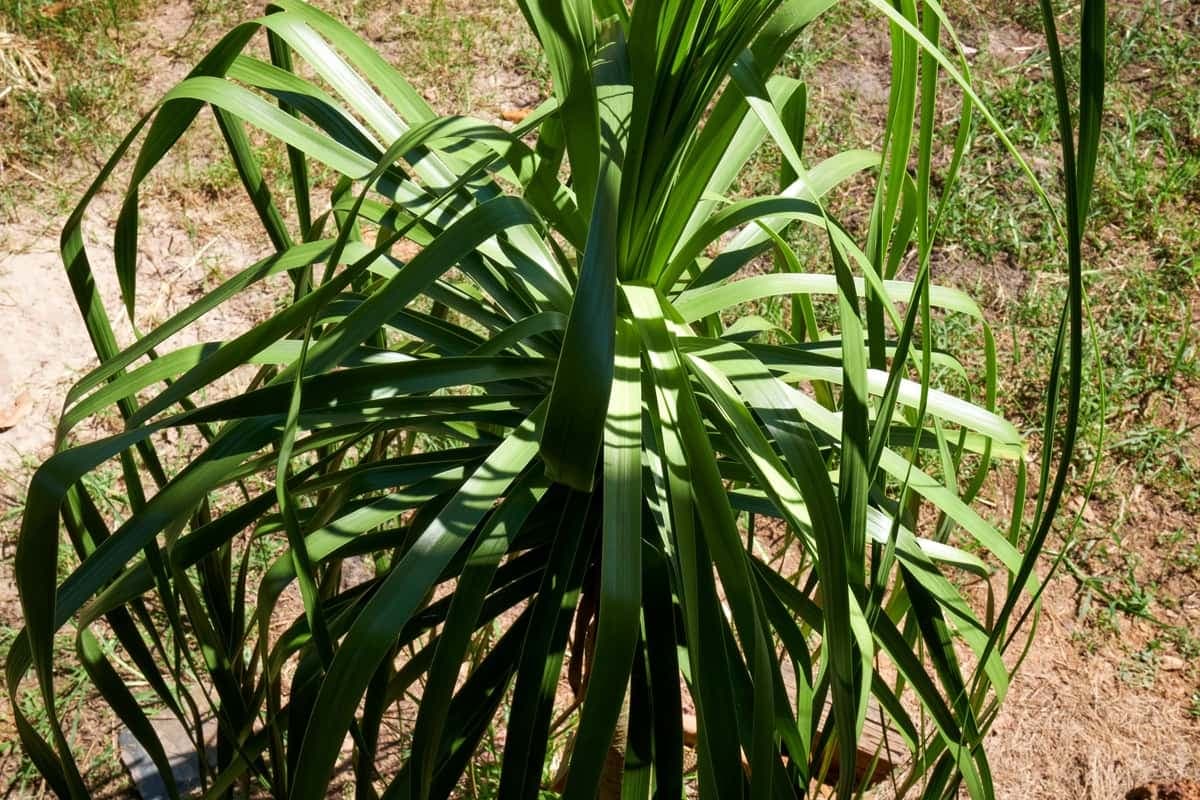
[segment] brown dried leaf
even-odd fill
[[[11,404],[6,407],[0,407],[0,431],[4,431],[13,427],[23,419],[32,408],[32,397],[28,391],[22,391]]]
[[[519,123],[525,120],[531,112],[531,109],[503,109],[500,113],[501,117],[506,121],[514,123]]]

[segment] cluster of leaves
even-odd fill
[[[1025,503],[1024,445],[995,410],[993,345],[978,307],[962,293],[930,285],[930,253],[976,113],[999,128],[971,90],[965,63],[942,52],[954,35],[936,2],[871,2],[889,20],[894,63],[884,147],[804,164],[805,84],[772,73],[798,32],[832,3],[825,0],[523,0],[521,8],[543,47],[555,94],[514,131],[469,118],[436,116],[393,68],[334,19],[296,0],[275,0],[264,17],[233,29],[128,135],[65,227],[62,256],[101,363],[71,390],[59,429],[60,450],[33,478],[16,561],[26,626],[8,655],[7,680],[23,746],[58,795],[88,795],[55,706],[55,632],[73,623],[77,655],[99,692],[177,790],[147,711],[159,707],[179,717],[204,753],[204,718],[217,720],[217,765],[206,775],[205,796],[220,797],[239,785],[298,800],[324,797],[348,736],[360,798],[448,796],[492,723],[505,726],[499,795],[537,796],[563,673],[579,700],[564,796],[681,797],[685,789],[683,708],[696,709],[696,781],[701,797],[802,797],[831,763],[853,764],[868,708],[876,708],[910,754],[904,792],[992,794],[983,739],[1011,678],[1001,656],[1037,597],[1032,568],[1062,492],[1078,408],[1081,304],[1079,238],[1091,184],[1103,73],[1103,2],[1085,2],[1078,159],[1052,9],[1043,7],[1062,122],[1071,292],[1053,368],[1032,535],[1018,548]],[[139,187],[205,107],[211,108],[273,252],[122,349],[97,294],[81,226],[89,204],[130,149],[139,147],[115,230],[115,266],[130,318],[135,320]],[[166,341],[250,287],[287,280],[291,302],[238,337],[159,352]],[[1015,459],[1020,481],[1011,525],[1000,531],[970,507],[994,457]],[[874,177],[866,242],[856,242],[821,202],[830,189],[863,172]],[[932,314],[962,315],[983,332],[982,376],[931,342]],[[727,194],[752,155],[769,140],[785,158],[777,194],[734,201]],[[88,493],[85,476],[114,459],[122,467],[133,513],[113,530]],[[293,203],[279,204],[249,143],[248,125],[287,147]],[[401,702],[418,703],[402,761],[379,758],[382,719]],[[934,141],[940,73],[960,87],[961,123],[953,143]],[[828,251],[828,273],[803,273],[783,233],[796,227]],[[65,445],[81,421],[116,408],[125,431],[85,445]],[[17,701],[31,669],[50,720],[48,737],[31,725]],[[156,449],[165,429],[182,429],[204,446],[180,466]],[[790,298],[786,328],[738,310],[769,295]],[[201,401],[242,365],[258,368],[242,393]],[[342,176],[325,202],[308,178],[312,161]],[[79,563],[62,583],[54,573],[63,529]],[[983,614],[959,590],[973,575],[989,592]],[[135,669],[154,696],[135,699],[117,669]],[[950,166],[931,189],[936,148],[951,150]],[[347,560],[367,560],[370,578],[344,581]],[[250,56],[249,42],[265,29],[271,59]],[[264,541],[280,554],[262,569],[251,559]],[[951,374],[966,398],[934,385],[934,374]],[[839,794],[854,793],[854,770],[838,770]],[[934,508],[939,524],[920,534],[918,514]],[[917,266],[911,281],[896,277],[906,256]],[[478,659],[472,643],[501,626]],[[746,275],[772,255],[775,270]]]

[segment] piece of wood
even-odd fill
[[[903,762],[907,754],[899,734],[888,726],[879,706],[872,700],[868,700],[868,708],[861,735],[857,744],[854,769],[856,785],[873,786],[888,778]],[[796,694],[795,677],[790,667],[790,662],[785,661],[781,674],[789,699],[794,707]],[[824,781],[828,785],[836,784],[841,769],[840,758],[835,747]],[[832,699],[827,693],[824,706],[818,718],[818,729],[822,728],[832,711]]]
[[[184,795],[201,788],[201,779],[199,759],[195,746],[181,723],[172,716],[156,716],[150,720],[170,764],[173,776],[180,795]],[[122,762],[128,770],[138,795],[144,800],[168,800],[169,796],[165,781],[148,754],[129,729],[122,726],[118,734],[118,751]],[[210,767],[215,767],[216,761],[215,737],[216,729],[215,721],[210,720],[205,724],[206,754]]]
[[[886,725],[879,708],[874,702],[869,702],[867,715],[857,744],[854,771],[856,785],[874,786],[885,780],[903,763],[906,753],[902,746],[902,740],[897,732]],[[840,773],[840,760],[835,749],[825,781],[828,785],[835,785]],[[831,712],[832,708],[828,699],[822,716]]]
[[[897,732],[886,724],[886,720],[877,704],[869,700],[867,714],[861,735],[857,744],[854,770],[856,786],[873,786],[887,779],[905,760],[907,753]],[[694,715],[685,714],[683,718],[683,738],[685,746],[695,749],[697,738],[697,720]],[[826,785],[835,785],[840,774],[840,758],[835,748],[832,754],[831,762],[823,778]],[[795,697],[795,681],[790,669],[781,670],[786,692],[794,706]],[[832,710],[832,700],[827,696],[825,704],[820,714],[818,728],[822,727]],[[743,767],[748,769],[748,765],[743,758]]]

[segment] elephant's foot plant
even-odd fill
[[[513,131],[470,118],[436,116],[390,64],[329,16],[296,0],[276,0],[261,18],[233,29],[129,135],[66,224],[61,251],[100,363],[70,391],[59,428],[60,450],[34,475],[15,562],[26,626],[7,656],[7,683],[24,748],[57,795],[90,794],[55,704],[55,665],[67,630],[97,692],[175,785],[149,713],[175,714],[203,749],[203,719],[215,719],[217,763],[205,774],[205,797],[242,793],[311,800],[325,796],[344,748],[351,748],[356,798],[451,796],[496,725],[498,797],[533,797],[554,779],[548,751],[559,716],[572,728],[557,774],[564,797],[802,797],[837,764],[852,764],[869,707],[908,755],[893,790],[989,798],[993,787],[983,742],[1012,677],[1003,657],[1038,599],[1033,566],[1059,507],[1073,450],[1080,389],[1082,300],[1080,243],[1095,162],[1104,72],[1104,2],[1083,0],[1078,102],[1072,101],[1050,3],[1042,3],[1061,124],[1066,213],[1061,223],[1070,293],[1052,366],[1039,466],[1027,477],[1022,438],[996,411],[994,344],[980,310],[966,295],[931,283],[930,255],[975,123],[1003,129],[978,100],[948,21],[933,0],[869,1],[890,23],[893,65],[883,146],[805,162],[806,85],[773,72],[795,38],[832,0],[521,0],[553,77],[554,94]],[[210,108],[273,252],[122,349],[96,291],[81,225],[89,205],[118,163],[136,152],[114,237],[115,267],[130,320],[137,320],[139,187],[206,106]],[[263,322],[223,340],[164,350],[174,335],[258,284],[285,286],[291,301]],[[997,528],[971,507],[994,459],[1009,460],[1018,478],[1012,521]],[[121,467],[133,511],[117,526],[100,514],[85,477],[112,461]],[[729,190],[761,146],[783,154],[778,193],[735,200]],[[863,175],[866,234],[857,241],[825,204],[830,191]],[[250,138],[287,148],[291,197],[272,193]],[[955,314],[979,332],[982,351],[934,347],[934,321]],[[125,423],[121,434],[67,447],[79,423],[115,408]],[[179,428],[203,446],[182,466],[159,453],[160,432]],[[406,709],[401,759],[381,757],[384,719]],[[823,248],[827,270],[804,272],[791,244],[803,237]],[[214,399],[219,383],[244,364],[257,370],[242,392]],[[783,325],[746,311],[769,296],[791,304]],[[39,729],[23,714],[25,692],[36,692],[49,721]],[[685,770],[684,718],[694,712],[695,770]],[[341,177],[330,192],[309,180],[314,163]],[[940,141],[944,102],[958,108],[957,132]],[[841,798],[859,791],[852,769],[837,770]],[[78,562],[60,582],[57,553],[69,545]],[[579,707],[564,717],[559,686],[575,688]],[[344,580],[349,559],[372,567],[361,581]],[[269,541],[279,555],[263,567],[251,556]],[[968,581],[988,588],[986,602],[967,599]],[[265,34],[269,60],[249,48]]]

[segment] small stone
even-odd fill
[[[1159,661],[1160,670],[1172,672],[1184,670],[1186,664],[1185,660],[1176,656],[1163,656]]]

